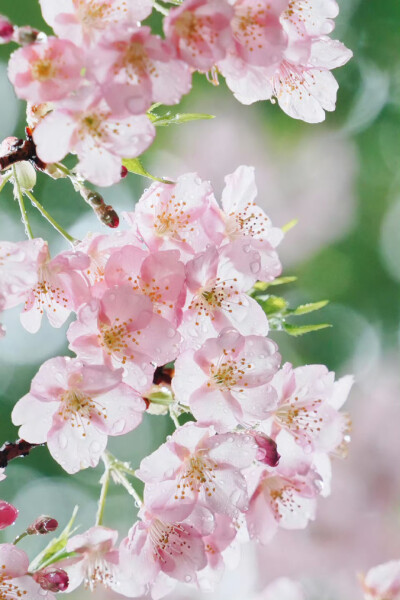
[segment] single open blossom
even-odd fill
[[[254,168],[242,165],[233,173],[225,177],[225,187],[222,194],[222,203],[226,235],[231,242],[240,239],[246,239],[249,247],[259,252],[261,259],[261,268],[257,278],[264,281],[271,281],[281,273],[281,265],[275,248],[282,241],[283,233],[281,229],[273,226],[270,220],[261,207],[256,204],[257,190],[255,181]]]
[[[234,433],[215,435],[212,428],[204,428],[191,422],[176,430],[172,437],[154,452],[142,460],[137,476],[145,482],[145,503],[152,506],[152,511],[166,521],[182,521],[190,516],[200,522],[212,521],[212,513],[225,514],[231,517],[236,517],[248,508],[247,484],[241,471],[252,464],[256,454],[256,446],[251,436],[244,436]],[[208,518],[203,515],[208,513]]]
[[[171,324],[164,318],[153,312],[153,304],[148,296],[135,293],[129,285],[114,286],[107,290],[99,300],[93,300],[79,310],[77,320],[70,325],[67,335],[70,342],[70,348],[84,361],[96,364],[106,364],[113,368],[124,367],[124,381],[140,392],[144,392],[151,387],[155,365],[162,365],[176,358],[179,348],[180,336]]]
[[[14,523],[18,516],[18,510],[14,506],[3,500],[0,500],[0,530],[6,528]]]
[[[38,276],[37,274],[38,266],[42,260],[43,255],[47,253],[47,245],[45,241],[40,238],[31,240],[27,240],[17,243],[5,241],[0,241],[0,287],[2,299],[1,310],[11,308],[25,301],[27,295],[31,289],[37,282]]]
[[[250,335],[254,334],[267,335],[268,331],[268,320],[260,305],[253,299],[245,293],[254,284],[261,269],[261,261],[259,253],[247,248],[247,241],[239,240],[218,250],[215,246],[209,246],[207,250],[197,254],[195,258],[189,261],[186,266],[186,277],[188,292],[181,331],[187,346],[197,346],[204,342],[208,337],[212,337],[226,327],[234,327],[243,335]]]
[[[183,263],[179,260],[180,254],[178,250],[167,250],[150,253],[132,245],[127,245],[112,254],[107,263],[105,271],[105,280],[109,286],[126,284],[131,286],[134,291],[148,296],[152,302],[155,313],[160,315],[176,326],[180,323],[182,316],[182,308],[184,304],[186,295],[185,280],[185,269]]]
[[[55,600],[55,596],[51,593],[41,588],[39,584],[35,582],[33,578],[27,574],[29,566],[29,559],[26,553],[12,544],[0,544],[0,598],[7,600],[12,600],[25,597],[30,600]]]
[[[348,433],[348,418],[346,414],[339,412],[340,407],[345,403],[353,382],[352,376],[346,376],[335,383],[335,375],[322,365],[309,365],[293,369],[290,363],[286,363],[276,374],[271,382],[278,394],[278,405],[273,414],[264,424],[274,437],[282,428],[286,430],[300,446],[310,451],[333,452],[343,443],[345,437]]]
[[[46,41],[32,43],[17,50],[11,55],[8,67],[8,75],[18,97],[34,103],[39,103],[59,100],[65,97],[77,88],[82,78],[81,74],[82,66],[82,51],[72,43],[67,40],[49,37]]]
[[[82,272],[88,267],[89,260],[87,256],[80,252],[64,252],[51,259],[46,243],[42,248],[40,253],[36,272],[37,280],[26,295],[24,309],[20,316],[21,322],[27,331],[34,333],[39,330],[44,312],[53,327],[60,327],[66,320],[72,311],[76,311],[82,303],[88,300],[90,295],[88,283]]]
[[[365,600],[399,600],[400,596],[400,560],[393,560],[370,569],[365,576],[360,577],[364,594]]]
[[[152,8],[152,0],[59,0],[55,3],[51,0],[40,0],[42,15],[47,22],[60,37],[69,39],[78,45],[89,44],[96,41],[111,27],[120,24],[126,27],[136,25],[137,21],[143,20],[150,15]]]
[[[229,431],[239,424],[248,426],[266,418],[276,406],[277,396],[275,390],[268,384],[279,367],[281,358],[275,343],[267,338],[254,335],[242,336],[235,329],[222,329],[217,338],[208,339],[199,350],[188,349],[179,356],[175,364],[175,373],[172,385],[177,400],[189,406],[197,421],[206,425],[213,425],[218,432]]]
[[[108,528],[100,526],[96,526],[89,529],[82,534],[75,535],[68,540],[66,547],[66,551],[75,553],[76,556],[57,562],[57,567],[62,568],[68,574],[69,582],[66,592],[72,592],[82,583],[92,592],[98,584],[111,589],[118,591],[118,572],[119,554],[115,546],[118,536],[118,532]]]
[[[125,218],[151,250],[179,249],[182,261],[202,251],[211,243],[219,244],[223,236],[223,222],[210,183],[202,180],[194,172],[179,177],[175,184],[154,183],[141,197],[136,205],[134,213],[125,213]]]
[[[265,469],[260,471],[258,483],[250,499],[249,508],[246,514],[246,520],[250,538],[255,539],[263,544],[268,544],[277,531],[279,526],[285,529],[301,529],[306,527],[309,521],[315,519],[316,499],[321,490],[321,479],[319,474],[307,464],[299,464],[297,469],[287,469],[284,465],[272,470]]]
[[[180,58],[199,71],[207,71],[212,68],[217,61],[224,58],[228,47],[232,44],[232,38],[231,21],[233,14],[232,8],[226,0],[184,0],[181,6],[171,9],[168,16],[164,20],[164,30],[167,38],[174,46]]]
[[[183,582],[196,582],[196,573],[205,567],[207,563],[204,541],[201,534],[192,524],[184,522],[166,522],[157,516],[142,508],[141,513],[141,519],[136,522],[129,532],[128,537],[123,540],[120,547],[120,556],[121,570],[124,577],[121,581],[122,587],[121,592],[129,596],[134,595],[142,596],[144,590],[148,589],[161,572],[173,578]],[[124,583],[124,578],[131,581]]]
[[[83,177],[100,186],[108,186],[121,180],[122,158],[133,158],[142,153],[151,143],[155,134],[154,127],[146,115],[130,116],[122,119],[114,115],[105,101],[90,86],[83,89],[74,96],[59,104],[55,110],[42,119],[34,131],[33,136],[37,149],[38,156],[46,163],[52,163],[60,161],[70,152],[77,154],[79,159],[76,169]]]
[[[299,37],[306,35],[316,36],[321,35],[326,35],[332,32],[335,25],[333,19],[339,14],[339,8],[336,0],[289,0],[287,8],[283,12],[281,16],[281,21],[284,27],[289,33],[292,32]]]
[[[114,436],[123,434],[135,428],[140,424],[145,406],[143,399],[137,392],[122,382],[122,369],[114,371],[104,366],[82,364],[81,360],[62,357],[58,357],[46,361],[33,379],[30,392],[18,401],[13,410],[12,417],[14,424],[20,425],[19,433],[22,438],[33,443],[47,443],[49,451],[67,472],[73,473],[90,466],[96,466],[106,446],[108,435]]]
[[[176,58],[174,48],[165,40],[151,33],[150,27],[143,26],[135,28],[125,28],[116,29],[102,38],[100,43],[94,48],[91,57],[90,73],[98,82],[106,99],[112,110],[118,114],[140,114],[146,112],[154,102],[159,102],[167,105],[178,104],[183,94],[188,93],[191,87],[191,70],[185,62]]]

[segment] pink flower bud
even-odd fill
[[[46,534],[52,532],[56,530],[58,526],[57,520],[51,517],[47,516],[39,516],[26,530],[29,535],[42,534]]]
[[[260,432],[250,431],[258,447],[256,458],[258,461],[262,463],[272,467],[276,467],[279,463],[280,455],[277,450],[277,446],[275,441],[268,436]]]
[[[125,178],[128,174],[128,169],[123,165],[121,168],[121,178]]]
[[[0,530],[6,528],[14,523],[18,516],[18,510],[12,505],[5,501],[0,500]]]
[[[33,574],[33,579],[40,585],[42,589],[47,590],[53,592],[65,591],[68,587],[69,583],[69,578],[67,573],[62,569],[57,568],[53,566],[49,566]]]
[[[10,21],[4,16],[0,14],[0,44],[3,44],[8,43],[12,40],[14,31],[14,27]]]

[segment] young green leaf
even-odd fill
[[[149,112],[148,116],[155,126],[164,126],[177,125],[197,120],[206,120],[215,118],[216,116],[202,113],[179,113],[175,114],[167,113],[163,115],[156,115],[155,113]]]
[[[285,313],[288,305],[285,299],[280,297],[272,295],[262,299],[256,298],[258,302],[266,314],[268,316]]]
[[[30,570],[33,571],[41,569],[57,560],[61,560],[61,558],[57,558],[63,553],[64,553],[65,547],[69,538],[76,530],[73,526],[79,507],[75,506],[70,520],[60,535],[52,539],[40,554],[35,557],[30,566]]]
[[[286,323],[283,323],[283,327],[286,332],[290,335],[296,337],[303,335],[307,333],[316,331],[332,327],[332,324],[314,324],[298,326]]]
[[[126,167],[129,172],[143,176],[148,178],[154,181],[164,183],[170,184],[175,183],[169,180],[156,177],[150,174],[143,166],[138,157],[133,159],[123,159],[122,164]]]
[[[329,302],[328,300],[323,300],[318,302],[303,304],[305,305],[300,305],[294,309],[288,309],[287,313],[291,316],[297,316],[307,314],[321,309],[325,307]]]

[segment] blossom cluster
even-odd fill
[[[90,234],[72,250],[51,258],[45,241],[37,239],[17,243],[5,242],[0,245],[0,280],[5,309],[22,304],[21,323],[30,333],[38,330],[45,312],[51,325],[59,328],[73,312],[75,316],[67,331],[69,346],[77,357],[58,357],[45,361],[34,378],[29,392],[15,404],[12,417],[22,439],[32,443],[46,443],[54,459],[70,474],[97,465],[106,448],[108,436],[120,436],[138,427],[146,410],[155,415],[160,392],[176,424],[176,431],[156,451],[144,458],[134,475],[145,484],[138,520],[117,547],[117,533],[99,525],[69,540],[67,550],[75,555],[56,564],[68,573],[70,591],[84,580],[92,588],[98,581],[131,598],[147,594],[160,598],[177,580],[207,588],[217,581],[238,542],[250,538],[266,545],[279,528],[296,529],[305,527],[315,516],[317,498],[329,494],[331,457],[344,454],[348,439],[349,417],[340,411],[353,382],[349,376],[336,381],[334,374],[321,364],[296,367],[282,361],[277,344],[270,338],[268,317],[250,293],[257,280],[271,282],[282,273],[277,248],[284,235],[255,202],[257,193],[253,168],[242,166],[226,178],[220,205],[217,201],[210,183],[191,173],[180,176],[175,184],[155,183],[142,195],[133,212],[124,213],[126,230],[109,234]],[[192,420],[181,426],[179,416],[185,412]]]
[[[38,32],[29,37],[23,28],[16,29],[4,19],[0,32],[0,40],[20,42],[23,46],[11,55],[8,72],[17,96],[27,101],[36,126],[33,136],[39,158],[45,163],[57,163],[70,152],[78,156],[77,171],[81,177],[101,186],[111,185],[121,179],[121,159],[138,157],[151,143],[156,133],[149,110],[154,104],[175,105],[190,90],[193,72],[207,73],[214,83],[218,83],[218,74],[222,74],[237,99],[245,104],[276,98],[281,108],[292,117],[315,123],[325,119],[325,112],[334,110],[338,85],[330,70],[346,63],[353,54],[340,42],[330,38],[338,8],[336,0],[185,0],[178,6],[162,10],[166,13],[163,22],[164,38],[154,34],[145,21],[153,11],[153,0],[40,0],[43,17],[56,33],[50,37]]]

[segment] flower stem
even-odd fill
[[[102,525],[105,507],[106,499],[109,487],[110,478],[111,470],[111,466],[105,453],[102,458],[105,466],[105,470],[100,480],[102,485],[101,490],[96,517],[96,526]]]
[[[166,16],[169,14],[169,10],[164,7],[157,2],[155,0],[153,3],[153,7],[159,12],[165,16]]]
[[[136,478],[135,469],[130,468],[128,464],[124,462],[119,460],[115,457],[108,451],[106,451],[103,456],[103,461],[109,465],[109,470],[112,477],[115,482],[121,484],[135,500],[139,507],[143,502],[141,497],[131,484],[124,473],[126,473]]]
[[[25,193],[34,205],[48,222],[74,247],[78,240],[70,235],[64,228],[57,223],[54,219],[39,202],[33,195],[32,193],[26,190]]]
[[[28,532],[26,531],[24,531],[15,538],[13,542],[13,545],[15,545],[20,541],[27,536],[28,536]]]
[[[14,179],[14,190],[16,193],[17,198],[21,214],[23,225],[24,223],[25,233],[29,239],[33,239],[33,234],[28,218],[21,189],[18,178],[17,173],[15,166],[12,166],[12,175]]]
[[[139,508],[143,503],[142,499],[138,493],[125,476],[121,471],[117,470],[113,470],[113,478],[115,482],[121,484],[134,499]]]
[[[3,178],[1,183],[0,184],[0,194],[6,184],[8,182],[12,175],[12,174],[11,170],[10,173],[4,177]]]

